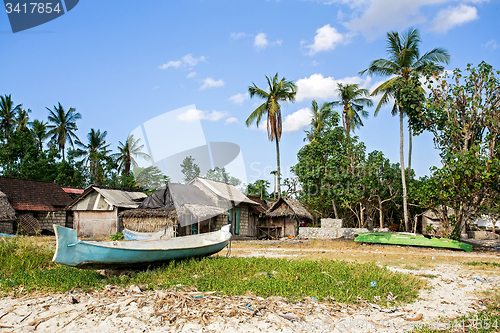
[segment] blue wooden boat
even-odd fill
[[[125,228],[122,233],[124,235],[124,239],[127,241],[134,241],[143,240],[141,241],[150,240],[169,239],[173,238],[172,235],[173,232],[168,232],[170,231],[166,229],[155,232],[138,232],[130,230]]]
[[[53,261],[74,267],[98,269],[103,268],[115,268],[136,267],[160,264],[166,261],[196,257],[208,256],[218,252],[228,245],[232,236],[230,232],[230,225],[223,226],[219,231],[188,236],[179,237],[166,240],[126,241],[118,241],[106,242],[78,240],[76,230],[54,225],[57,243]]]

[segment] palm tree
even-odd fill
[[[58,107],[54,105],[54,110],[48,109],[49,113],[48,119],[50,123],[47,127],[51,130],[47,133],[51,136],[51,141],[57,144],[61,153],[62,151],[63,161],[65,158],[65,150],[66,142],[69,141],[72,147],[74,146],[73,139],[79,140],[75,133],[76,130],[78,129],[76,125],[76,120],[81,119],[81,114],[77,112],[75,108],[71,108],[66,112],[60,103],[58,103]]]
[[[343,108],[342,113],[342,118],[344,130],[347,136],[356,128],[358,128],[363,125],[361,117],[367,118],[369,114],[364,108],[364,106],[371,107],[373,106],[373,101],[367,97],[369,96],[369,91],[363,88],[359,88],[359,84],[347,84],[337,83],[337,92],[341,100],[330,103],[333,105],[342,105]]]
[[[14,122],[15,115],[20,109],[22,105],[20,104],[15,107],[10,94],[4,96],[0,96],[0,128],[3,132],[7,141],[9,141],[10,133],[12,127]]]
[[[310,143],[314,138],[323,128],[327,119],[328,119],[331,114],[331,108],[330,103],[323,103],[320,109],[315,99],[312,101],[311,116],[311,128],[309,131],[305,131],[306,135],[306,138],[304,138],[304,141],[308,140]]]
[[[102,133],[98,130],[91,129],[91,131],[87,135],[87,144],[82,143],[78,138],[75,143],[79,147],[77,151],[77,156],[86,156],[84,160],[86,165],[90,165],[90,173],[91,179],[99,181],[100,161],[106,158],[106,155],[111,151],[107,149],[110,144],[106,144],[107,131],[102,132]]]
[[[142,151],[145,145],[139,145],[140,139],[139,137],[136,141],[131,133],[125,142],[126,143],[119,142],[118,148],[119,152],[112,155],[116,159],[119,164],[118,169],[119,172],[122,171],[122,175],[130,173],[131,167],[136,168],[138,165],[135,158],[144,158],[147,162],[150,158],[150,156]]]
[[[252,112],[246,121],[247,128],[248,127],[255,122],[257,127],[258,127],[263,116],[267,114],[267,127],[268,137],[270,141],[275,141],[276,145],[277,161],[277,169],[278,177],[277,186],[278,196],[281,197],[280,184],[280,165],[279,142],[282,132],[282,122],[280,102],[294,102],[297,91],[297,88],[294,82],[284,79],[278,80],[278,72],[273,78],[266,76],[268,84],[268,92],[259,88],[252,82],[253,86],[249,86],[248,90],[251,97],[257,96],[265,100],[265,101]]]
[[[371,62],[369,68],[359,73],[362,74],[368,71],[368,75],[394,76],[382,84],[373,91],[371,95],[383,94],[374,113],[376,117],[382,105],[389,103],[394,98],[394,104],[392,110],[393,115],[399,113],[400,119],[400,155],[401,173],[403,188],[403,202],[405,229],[409,231],[409,226],[407,204],[407,194],[404,161],[403,122],[404,113],[402,103],[395,98],[395,87],[399,84],[409,81],[412,72],[419,75],[442,71],[443,67],[435,64],[442,63],[448,64],[450,59],[449,53],[444,48],[435,48],[420,57],[419,46],[421,42],[418,29],[410,28],[405,34],[401,36],[396,32],[387,33],[387,51],[389,54],[389,59],[379,59]]]
[[[43,151],[43,141],[45,141],[49,136],[47,132],[47,122],[41,121],[37,119],[35,119],[31,124],[31,126],[32,130],[36,137],[41,151],[42,149]]]
[[[27,131],[29,122],[29,118],[28,114],[32,112],[30,109],[26,110],[19,108],[18,113],[17,111],[17,116],[13,121],[16,126],[16,131]]]

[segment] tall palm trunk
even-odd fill
[[[403,108],[399,107],[400,117],[400,156],[401,172],[403,192],[403,207],[404,213],[405,231],[409,230],[408,220],[407,201],[407,195],[406,180],[404,162],[404,129],[403,114],[402,109]]]
[[[275,137],[276,144],[277,160],[277,185],[278,199],[281,198],[280,179],[281,175],[280,170],[280,158],[279,145],[279,141],[277,137]]]
[[[412,131],[410,126],[409,129],[409,152],[408,169],[408,176],[410,180],[412,177],[411,161],[412,153]]]

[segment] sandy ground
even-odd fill
[[[499,251],[476,251],[469,253],[451,251],[388,246],[354,245],[349,242],[331,243],[301,242],[234,242],[232,249],[232,256],[254,256],[304,258],[324,258],[365,261],[374,260],[394,271],[418,275],[429,281],[429,289],[421,290],[417,302],[399,307],[381,309],[367,302],[350,306],[333,303],[321,303],[308,299],[301,303],[293,304],[279,297],[265,299],[251,295],[227,297],[217,297],[212,294],[200,294],[193,290],[184,292],[154,291],[141,291],[139,285],[126,289],[109,286],[104,290],[86,293],[9,296],[0,299],[0,332],[87,332],[91,331],[114,332],[407,332],[415,323],[430,325],[445,324],[446,320],[485,309],[481,300],[484,291],[491,290],[500,285],[500,269],[466,266],[463,262],[476,261],[500,262]]]

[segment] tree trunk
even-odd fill
[[[406,182],[404,162],[404,136],[403,138],[404,132],[403,113],[401,107],[399,107],[400,117],[400,153],[401,175],[402,179],[403,197],[404,222],[405,224],[405,231],[409,231],[407,204],[407,193]]]
[[[279,145],[279,141],[277,137],[275,138],[276,142],[277,161],[277,185],[278,199],[281,198],[280,178],[281,177],[280,168],[280,158]]]
[[[366,208],[364,208],[362,203],[360,203],[360,226],[361,228],[365,227],[364,218],[364,213],[363,213],[365,209]]]
[[[382,228],[383,228],[383,217],[382,202],[380,196],[378,196],[379,208],[379,227]]]
[[[332,204],[334,211],[335,219],[336,219],[340,218],[338,217],[338,213],[336,207],[335,201],[336,200],[332,199]]]
[[[410,180],[412,177],[411,163],[412,151],[412,131],[410,126],[409,129],[409,152],[408,169],[408,176]]]

